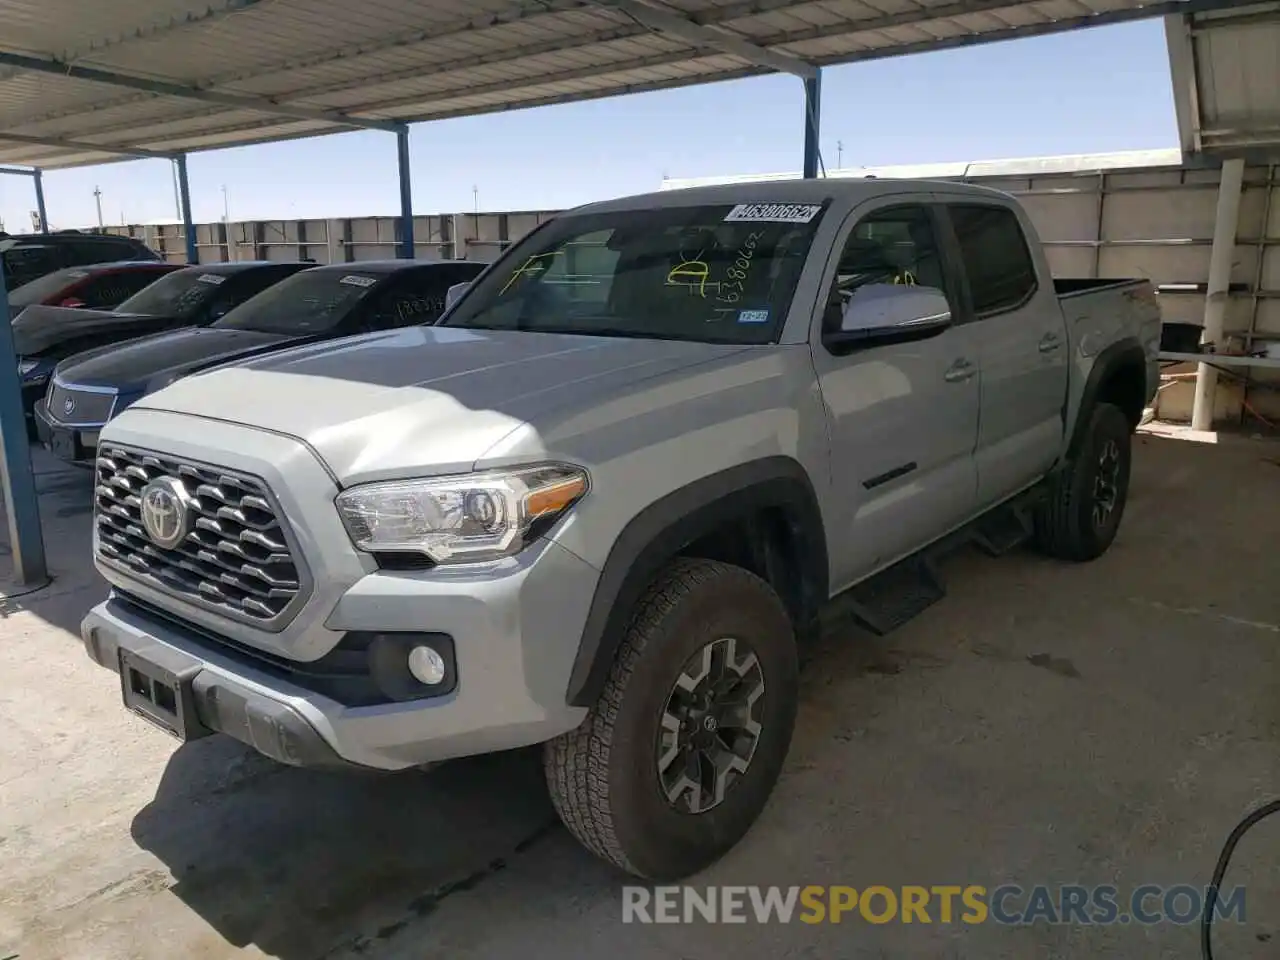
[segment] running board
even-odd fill
[[[962,546],[972,543],[992,557],[1006,554],[1029,540],[1034,531],[1033,510],[1045,494],[1039,486],[1026,491],[973,522],[849,589],[831,600],[819,617],[824,629],[849,618],[873,634],[882,636],[903,625],[944,597],[946,592],[939,570],[940,561]]]
[[[918,556],[903,561],[851,588],[833,601],[823,615],[824,625],[843,619],[852,619],[865,629],[878,636],[882,636],[903,625],[945,596],[945,588],[933,562],[926,557]]]
[[[1029,506],[1024,503],[1016,503],[995,510],[980,520],[974,529],[972,539],[976,546],[991,557],[998,557],[1006,554],[1027,542],[1033,534],[1034,526]]]

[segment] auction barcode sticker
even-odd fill
[[[822,210],[821,205],[776,203],[754,203],[750,204],[740,204],[732,208],[725,218],[725,222],[760,222],[809,223]]]

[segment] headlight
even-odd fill
[[[439,563],[489,560],[518,553],[541,525],[560,515],[587,492],[587,474],[578,467],[554,464],[524,469],[425,479],[371,483],[342,492],[335,501],[343,522],[356,547],[367,552],[420,553]]]
[[[39,364],[39,359],[20,359],[18,365],[18,372],[20,377],[24,377],[33,371]]]

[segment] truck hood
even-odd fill
[[[102,333],[119,330],[124,338],[130,328],[158,322],[157,317],[97,310],[51,306],[35,304],[26,308],[13,322],[15,353],[20,356],[34,357],[52,349],[72,338],[91,333]]]
[[[411,474],[443,474],[467,471],[505,436],[556,408],[587,406],[636,382],[747,350],[735,345],[435,327],[416,327],[390,333],[361,336],[291,349],[237,365],[187,377],[139,401],[130,410],[152,409],[203,416],[265,429],[307,442],[343,483]]]
[[[262,348],[286,344],[293,338],[279,334],[227,329],[189,328],[148,336],[124,344],[108,345],[78,354],[58,367],[58,379],[66,386],[92,386],[114,388],[123,393],[139,392],[155,381],[172,380],[208,366],[240,358]]]

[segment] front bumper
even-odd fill
[[[33,416],[36,435],[39,442],[62,460],[80,466],[91,466],[95,459],[101,424],[83,425],[67,425],[54,420],[49,414],[43,398],[35,402]]]
[[[543,742],[579,725],[586,710],[565,704],[566,684],[598,575],[594,568],[554,543],[540,540],[514,559],[485,570],[375,572],[360,579],[343,595],[325,624],[335,640],[351,632],[410,632],[428,630],[451,637],[455,676],[452,692],[424,699],[349,706],[317,689],[315,662],[263,659],[263,654],[154,610],[117,591],[87,614],[80,629],[89,657],[118,673],[122,651],[185,674],[194,703],[196,736],[206,729],[222,732],[285,764],[312,767],[350,767],[397,770],[461,756],[505,750]]]

